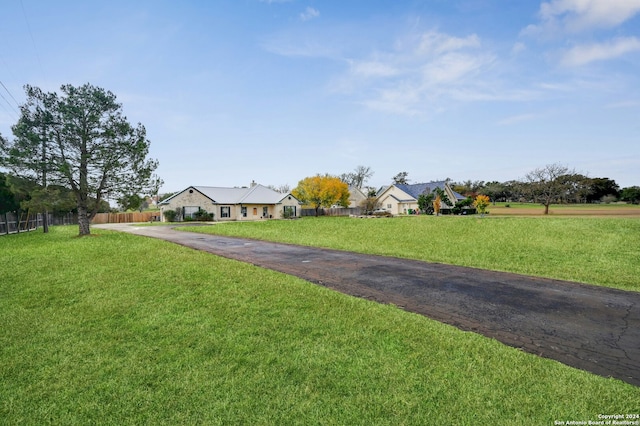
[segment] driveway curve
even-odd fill
[[[121,231],[166,240],[177,244],[296,276],[350,295],[394,305],[467,331],[473,331],[513,347],[606,377],[613,377],[640,387],[640,293],[562,281],[434,263],[253,240],[183,232],[167,226],[137,226],[129,224],[94,225],[94,227]]]

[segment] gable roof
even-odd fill
[[[432,182],[415,184],[394,184],[397,188],[403,191],[417,200],[420,195],[424,194],[428,194],[432,192],[437,188],[446,191],[446,187],[448,186],[446,181],[436,181]],[[463,200],[467,198],[454,191],[449,187],[449,188],[457,200]]]
[[[362,198],[367,198],[367,196],[364,191],[356,186],[350,185],[348,188],[351,198],[356,197],[354,196],[359,196]]]
[[[278,204],[287,196],[293,196],[290,194],[284,194],[258,184],[251,187],[237,187],[233,188],[223,187],[199,186],[191,186],[167,199],[159,204],[167,204],[172,199],[190,189],[196,190],[216,204]]]

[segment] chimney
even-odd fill
[[[250,186],[252,188],[256,186],[257,184],[253,179]]]

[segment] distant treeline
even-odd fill
[[[621,189],[615,180],[607,178],[590,178],[580,174],[568,174],[558,178],[563,189],[555,202],[562,203],[605,203],[621,201],[636,204],[640,203],[640,187],[636,186]],[[460,183],[450,182],[452,189],[465,196],[474,197],[480,194],[489,196],[492,201],[499,202],[538,202],[540,196],[538,191],[539,183],[526,182],[514,180],[505,182],[493,181],[489,182],[468,180]]]
[[[33,181],[0,172],[0,214],[11,212],[21,215],[28,213],[33,214],[47,212],[57,217],[61,217],[71,214],[77,215],[77,201],[73,193],[70,189],[60,185],[52,184],[44,188]],[[108,202],[104,200],[100,202],[99,212],[110,212],[111,208]]]

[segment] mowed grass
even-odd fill
[[[153,239],[94,229],[95,237],[76,238],[76,227],[54,227],[48,236],[38,232],[0,237],[4,264],[0,286],[0,424],[48,424],[246,424],[411,425],[438,424],[552,424],[556,420],[597,420],[598,414],[628,413],[638,408],[640,388],[612,379],[606,379],[522,352],[476,334],[464,332],[394,307],[343,295],[296,278]]]
[[[556,217],[424,216],[363,219],[344,217],[313,217],[290,221],[273,221],[238,223],[226,223],[205,227],[191,227],[187,230],[276,241],[388,256],[392,256],[567,280],[640,292],[640,218],[612,217]]]
[[[631,217],[640,218],[640,205],[617,203],[612,204],[551,204],[549,210],[549,215],[554,216],[584,216],[617,217]],[[544,213],[544,206],[529,203],[502,203],[491,204],[488,209],[492,215],[511,215],[542,216]]]

